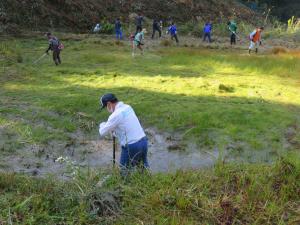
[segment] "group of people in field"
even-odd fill
[[[117,137],[121,146],[121,153],[120,164],[121,170],[125,175],[128,168],[140,165],[144,168],[148,168],[149,166],[147,158],[148,146],[147,138],[143,129],[133,109],[119,100],[113,93],[106,93],[100,99],[101,110],[105,108],[111,114],[106,122],[102,122],[99,126],[99,132],[101,136],[111,133],[116,137]],[[130,35],[133,50],[140,49],[143,55],[143,41],[147,30],[143,27],[144,19],[143,15],[138,15],[136,19],[136,28],[135,33]],[[63,46],[59,39],[50,33],[46,33],[49,43],[49,45],[46,51],[47,55],[50,50],[53,52],[53,60],[56,65],[61,65],[61,60],[60,53],[63,48]],[[261,44],[261,35],[264,29],[263,27],[259,27],[252,32],[249,36],[250,41],[249,52],[250,54],[253,49],[257,54],[259,45]],[[226,24],[230,33],[230,44],[235,45],[238,37],[237,32],[238,27],[235,21],[231,20]],[[204,26],[203,31],[203,41],[212,42],[212,36],[213,26],[211,22],[207,22]],[[153,22],[153,29],[151,37],[153,39],[155,35],[157,31],[160,38],[162,37],[163,25],[163,21],[154,19]],[[171,39],[179,43],[176,24],[171,21],[167,30],[167,34],[170,34]],[[115,32],[117,40],[123,40],[122,24],[120,18],[117,18],[115,22]],[[97,32],[101,30],[101,25],[97,24],[93,31]],[[133,55],[136,53],[133,51]]]
[[[147,31],[144,27],[144,17],[140,14],[135,18],[135,22],[136,28],[135,33],[130,35],[130,40],[132,44],[132,56],[135,56],[136,49],[140,49],[142,56],[144,52],[143,49],[145,35]],[[49,42],[49,46],[46,52],[47,54],[50,49],[53,53],[53,60],[57,66],[58,65],[61,64],[60,52],[61,52],[62,46],[58,38],[54,36],[50,33],[47,33],[47,37]],[[258,54],[258,49],[261,44],[262,33],[265,27],[258,27],[249,35],[250,45],[248,49],[250,55],[253,50]],[[238,28],[237,24],[234,20],[230,20],[227,24],[228,30],[230,33],[230,45],[236,45],[236,41],[238,37],[237,32]],[[212,41],[213,24],[210,22],[205,22],[203,29],[203,42],[211,43]],[[152,33],[151,38],[154,39],[157,32],[160,39],[163,33],[163,20],[154,19],[152,25]],[[173,21],[169,20],[169,25],[167,28],[166,33],[170,35],[171,40],[175,40],[176,44],[179,44],[178,32],[176,24]],[[124,37],[123,36],[122,23],[120,18],[116,18],[115,23],[114,22],[116,39],[121,41]],[[101,26],[98,22],[92,31],[96,33],[101,31]]]
[[[143,40],[147,29],[143,29],[144,17],[140,14],[135,18],[136,29],[135,34],[130,34],[130,39],[132,42],[132,47],[133,49],[137,48],[141,50],[141,54],[143,54],[143,50],[142,46],[143,44],[142,40]],[[257,54],[259,45],[261,45],[261,34],[265,27],[257,27],[249,36],[250,42],[249,51],[249,55],[253,49]],[[236,22],[232,18],[227,24],[228,30],[230,33],[230,45],[236,45],[236,41],[238,37],[237,32],[238,27]],[[213,24],[210,22],[205,22],[203,29],[203,42],[211,43],[212,41]],[[156,31],[161,39],[163,32],[163,20],[154,19],[152,25],[152,33],[151,38],[154,39]],[[166,33],[170,35],[171,39],[176,41],[177,45],[179,42],[177,31],[177,26],[173,21],[169,20],[168,24],[169,24],[167,28]],[[123,40],[122,31],[122,26],[120,18],[117,18],[115,22],[115,31],[117,40]],[[97,24],[94,29],[94,33],[99,31],[99,24]],[[135,50],[132,54],[134,55]]]
[[[255,52],[258,53],[258,49],[259,47],[262,43],[261,41],[262,37],[262,33],[264,29],[264,27],[258,27],[249,35],[250,45],[248,49],[249,50],[249,54],[251,54],[251,51],[255,49]],[[230,20],[227,24],[228,29],[230,33],[230,44],[232,45],[236,45],[236,41],[238,37],[237,32],[237,28],[238,30],[237,24],[234,20]],[[203,30],[203,40],[204,42],[207,41],[210,43],[212,42],[211,36],[213,28],[212,24],[211,22],[207,22],[204,27]]]

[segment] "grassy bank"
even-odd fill
[[[103,174],[92,172],[82,172],[72,181],[62,183],[50,178],[46,179],[35,179],[20,175],[12,174],[0,174],[0,224],[175,224],[298,224],[300,220],[299,214],[300,160],[298,155],[282,158],[273,166],[261,165],[229,165],[217,164],[214,169],[200,171],[178,172],[172,175],[158,174],[153,176],[147,175],[134,174],[126,181],[122,180],[117,174],[111,176],[102,187],[97,186],[98,181],[103,179]]]

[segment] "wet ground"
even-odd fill
[[[69,163],[73,162],[76,166],[84,168],[108,168],[112,167],[112,153],[113,146],[111,138],[100,139],[98,136],[86,139],[83,135],[78,133],[73,135],[69,143],[51,143],[46,146],[37,146],[39,145],[28,146],[20,150],[14,155],[3,157],[0,161],[0,170],[14,172],[19,172],[36,176],[44,176],[48,174],[53,174],[57,176],[65,176],[68,168],[68,163],[57,162],[58,157],[68,158]],[[179,169],[194,169],[212,166],[219,155],[218,151],[206,152],[200,151],[195,144],[183,145],[180,141],[180,136],[164,134],[158,132],[154,129],[145,129],[149,140],[149,147],[148,158],[152,172],[173,172]],[[120,156],[120,150],[118,146],[116,153],[117,164]]]
[[[45,176],[49,174],[63,178],[69,177],[72,171],[69,167],[100,169],[113,168],[113,145],[110,137],[100,139],[97,134],[88,137],[78,131],[77,133],[71,134],[68,142],[52,142],[45,146],[35,145],[29,145],[18,150],[14,153],[0,158],[0,171],[24,173],[35,176]],[[219,151],[217,148],[208,150],[202,149],[193,142],[187,143],[181,142],[182,138],[180,134],[170,134],[160,132],[154,128],[149,128],[145,130],[149,141],[149,148],[148,157],[152,173],[163,172],[174,172],[177,170],[181,170],[205,168],[213,166],[218,159],[224,162],[232,161],[237,162],[255,163],[260,162],[265,163],[269,163],[278,157],[281,153],[268,148],[263,151],[255,151],[249,148],[243,143],[233,143],[226,146],[225,150]],[[293,139],[297,132],[298,127],[290,127],[287,131],[285,136],[286,140],[284,149],[289,149],[290,146],[294,146]],[[120,154],[120,148],[118,147],[116,153],[116,162],[118,165]],[[68,162],[58,162],[59,158],[67,159]]]
[[[112,168],[112,139],[100,139],[97,134],[88,137],[80,132],[71,135],[69,142],[58,142],[54,141],[45,146],[41,145],[26,145],[15,152],[5,156],[0,156],[0,171],[19,172],[36,176],[44,176],[47,174],[53,174],[57,176],[65,176],[67,164],[57,162],[58,157],[68,157],[71,162],[80,167],[85,168],[89,167],[94,168]],[[173,172],[179,169],[195,169],[213,166],[218,158],[226,158],[227,161],[232,160],[247,162],[268,162],[281,153],[267,148],[266,151],[257,151],[255,152],[243,143],[235,143],[228,146],[220,153],[218,149],[202,149],[194,143],[190,143],[186,145],[182,145],[180,135],[162,133],[153,128],[147,128],[146,132],[149,139],[149,153],[148,153],[150,165],[153,172]],[[198,43],[197,46],[202,46],[212,48],[221,48],[226,47],[231,48],[228,43],[228,38],[217,38],[213,44],[204,43],[198,38],[181,38],[180,46],[191,46],[192,43]],[[291,127],[287,132],[286,137],[286,145],[283,149],[288,149],[289,145],[299,146],[299,143],[294,141],[298,128]],[[154,46],[160,46],[162,40],[147,40],[146,48],[150,49]],[[296,47],[288,44],[291,42],[281,42],[277,40],[272,40],[272,46],[280,45],[292,49]],[[247,51],[248,40],[243,40],[243,45],[235,48],[245,49],[245,55]],[[1,131],[5,129],[0,127],[0,133],[0,137],[6,137]],[[271,50],[264,45],[262,47],[264,51]],[[118,149],[116,157],[118,162],[120,152]],[[227,40],[227,44],[220,44]],[[13,141],[14,137],[7,137]],[[0,141],[0,147],[2,146],[1,139]]]

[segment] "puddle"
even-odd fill
[[[112,168],[112,139],[101,139],[97,136],[86,140],[80,133],[73,135],[69,143],[51,143],[44,147],[36,145],[30,146],[20,150],[14,155],[2,158],[0,161],[0,170],[4,171],[17,172],[28,174],[35,176],[44,176],[48,174],[52,174],[56,176],[65,176],[66,169],[66,165],[55,161],[59,156],[67,157],[74,162],[80,167],[85,168],[89,167],[94,169],[101,168]],[[173,172],[179,169],[197,169],[212,166],[219,155],[218,151],[208,152],[210,153],[201,152],[195,145],[191,144],[188,146],[181,146],[180,137],[172,137],[169,135],[160,133],[153,129],[146,129],[147,136],[149,140],[149,147],[148,158],[152,172]],[[119,162],[120,153],[120,149],[117,147],[116,156],[116,161]]]
[[[68,157],[70,162],[74,162],[76,166],[83,168],[104,169],[113,168],[112,157],[113,151],[112,140],[108,138],[100,139],[96,133],[94,136],[88,137],[79,132],[71,135],[69,141],[60,143],[54,141],[46,146],[33,145],[17,150],[15,154],[0,158],[0,171],[18,172],[36,176],[44,176],[48,174],[63,178],[68,177],[66,163],[60,163],[55,160],[60,157]],[[152,173],[163,172],[174,172],[177,170],[183,170],[205,168],[213,166],[217,159],[221,158],[218,149],[207,151],[200,149],[196,144],[191,143],[186,146],[182,144],[180,135],[173,135],[159,132],[155,129],[149,128],[145,130],[149,141],[149,146],[148,159]],[[245,143],[237,143],[228,145],[225,151],[221,155],[226,162],[241,162],[254,163],[256,162],[269,163],[276,159],[280,153],[271,149],[256,151],[247,147]],[[119,163],[120,151],[117,147],[116,156],[116,161]],[[292,139],[293,135],[289,135],[288,138]]]
[[[179,169],[195,169],[212,166],[219,155],[218,151],[216,150],[210,153],[206,153],[199,150],[195,144],[191,144],[187,146],[180,146],[180,138],[178,137],[172,138],[169,136],[161,134],[152,129],[147,129],[146,132],[149,139],[149,160],[152,171],[157,172],[171,172],[175,171]]]

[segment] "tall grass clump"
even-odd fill
[[[274,54],[277,55],[280,54],[284,54],[289,52],[288,49],[287,49],[283,47],[274,47],[274,49],[273,47],[271,51],[273,55]]]
[[[51,177],[43,179],[34,179],[24,175],[10,174],[0,174],[0,190],[1,194],[0,199],[0,221],[9,221],[9,224],[100,224],[104,221],[111,222],[120,211],[120,195],[118,190],[108,190],[97,185],[98,181],[104,178],[103,174],[90,171],[85,172],[81,171],[71,180],[67,182],[58,181]]]
[[[172,46],[173,42],[171,40],[167,39],[163,39],[162,41],[161,39],[160,45],[165,47]]]
[[[152,224],[199,224],[200,220],[202,224],[291,224],[299,222],[298,211],[298,207],[300,199],[299,191],[300,181],[300,171],[299,156],[294,157],[286,157],[279,160],[274,166],[260,165],[239,165],[233,164],[229,165],[219,164],[212,170],[187,172],[179,171],[173,175],[159,174],[152,177],[138,176],[133,176],[130,184],[125,185],[124,190],[123,202],[124,206],[124,216],[119,219],[120,224],[142,221]]]
[[[108,34],[113,34],[114,30],[114,25],[110,23],[104,23],[103,25],[102,23],[101,32],[101,33]]]
[[[221,162],[211,169],[195,171],[178,171],[173,174],[163,174],[133,173],[123,180],[117,173],[113,172],[108,176],[103,171],[79,170],[69,181],[58,181],[50,177],[41,179],[15,174],[0,173],[0,221],[8,221],[12,224],[136,224],[140,223],[149,224],[199,224],[200,220],[202,224],[299,224],[298,208],[300,201],[299,189],[300,185],[300,160],[299,155],[293,154],[279,159],[274,165],[258,164],[225,164]]]
[[[17,41],[12,41],[8,42],[2,42],[0,45],[0,57],[2,57],[6,62],[11,64],[14,63],[22,63],[23,61],[22,53],[21,52],[21,48]]]
[[[178,29],[181,35],[185,35],[202,36],[203,34],[203,27],[205,23],[206,22],[199,21],[195,22],[191,21],[184,24],[180,24]]]
[[[296,19],[294,15],[293,17],[290,18],[287,23],[287,31],[290,33],[294,33],[300,30],[300,19]]]

